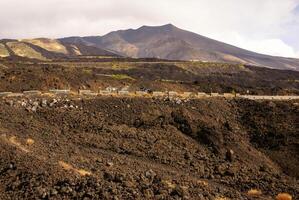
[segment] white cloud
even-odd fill
[[[294,39],[294,35],[299,35],[298,30],[298,16],[291,11],[299,4],[299,0],[227,0],[223,1],[217,0],[153,0],[149,1],[131,0],[29,0],[0,0],[0,38],[41,37],[56,37],[78,35],[101,35],[113,30],[132,28],[136,28],[142,25],[160,25],[168,23],[172,23],[184,29],[190,30],[206,36],[222,40],[226,42],[231,40],[231,44],[238,45],[248,49],[257,49],[265,53],[271,52],[271,45],[275,55],[281,55],[294,56],[293,52],[282,42],[288,40],[292,47],[297,47],[296,51],[299,51],[299,41]],[[237,33],[244,41],[237,43],[233,40],[234,34],[230,35],[230,32]],[[292,35],[293,39],[287,40]]]
[[[215,34],[214,37],[215,39],[226,42],[226,43],[233,44],[239,47],[252,51],[259,53],[277,56],[290,57],[297,57],[299,58],[298,52],[296,52],[294,48],[290,46],[278,38],[258,39],[254,39],[247,37],[245,37],[236,32],[230,32],[226,33],[223,33],[219,35]]]
[[[244,44],[239,44],[241,45],[245,48],[246,48],[253,51],[266,54],[277,56],[292,57],[297,57],[297,54],[293,48],[289,46],[281,40],[279,39],[266,39],[268,40],[254,41],[249,41],[251,40],[244,41]]]

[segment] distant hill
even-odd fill
[[[83,44],[78,43],[74,44],[70,44],[66,42],[62,42],[58,40],[45,38],[39,38],[37,39],[11,40],[0,40],[0,57],[17,57],[28,58],[32,59],[45,60],[59,58],[65,58],[83,56],[119,56],[111,52],[94,46],[87,46]]]
[[[170,24],[162,26],[143,26],[135,30],[134,29],[115,31],[103,36],[79,37],[62,38],[60,41],[74,44],[83,44],[89,46],[94,46],[100,48],[107,49],[121,55],[132,57],[155,57],[164,59],[185,60],[192,60],[213,61],[243,63],[279,69],[286,69],[299,70],[299,59],[278,57],[271,56],[260,54],[246,50],[227,44],[187,31],[178,28]]]

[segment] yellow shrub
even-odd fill
[[[290,194],[286,193],[281,193],[276,196],[276,200],[292,200],[292,196]]]

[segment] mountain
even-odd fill
[[[111,32],[103,36],[73,37],[69,37],[57,39],[40,38],[34,39],[12,40],[0,40],[0,57],[22,57],[34,59],[45,60],[61,58],[92,56],[117,57],[121,56],[139,58],[156,58],[174,60],[196,60],[216,62],[240,63],[279,69],[287,69],[299,71],[299,59],[291,58],[278,57],[260,54],[246,50],[205,37],[198,34],[183,30],[171,24],[160,26],[143,26],[137,29],[122,30]]]
[[[91,45],[86,45],[78,43],[74,44],[64,43],[60,41],[55,39],[41,38],[35,39],[11,40],[0,40],[0,57],[23,57],[32,59],[45,60],[59,58],[66,58],[82,56],[119,56],[111,52]]]
[[[171,24],[160,26],[143,26],[135,30],[134,29],[115,31],[103,36],[79,37],[62,38],[60,41],[65,43],[74,44],[83,44],[87,46],[93,46],[111,51],[124,56],[133,57],[155,57],[164,59],[179,60],[195,60],[223,62],[245,63],[253,65],[279,69],[284,69],[299,70],[299,59],[270,56],[256,53],[227,44],[178,28]]]

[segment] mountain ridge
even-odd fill
[[[170,23],[162,26],[142,26],[136,29],[132,29],[113,31],[102,36],[74,36],[55,39],[43,38],[15,40],[0,40],[0,57],[8,57],[13,56],[46,60],[49,59],[74,57],[83,56],[106,56],[121,57],[144,58],[157,58],[169,60],[182,60],[193,61],[216,62],[238,63],[271,68],[293,70],[299,71],[299,59],[266,55],[247,50],[188,31],[179,28]]]
[[[112,51],[124,56],[140,58],[149,57],[155,57],[163,59],[178,60],[197,60],[217,62],[228,62],[248,64],[279,69],[284,69],[299,70],[299,59],[265,55],[244,49],[222,42],[188,31],[179,28],[171,24],[168,24],[160,26],[143,26],[137,29],[132,29],[113,31],[103,36],[99,36],[64,38],[58,40],[72,43],[76,43],[76,40],[80,39],[83,43]],[[168,39],[173,38],[172,42]],[[181,41],[181,45],[177,44]],[[183,48],[186,51],[182,51]]]

